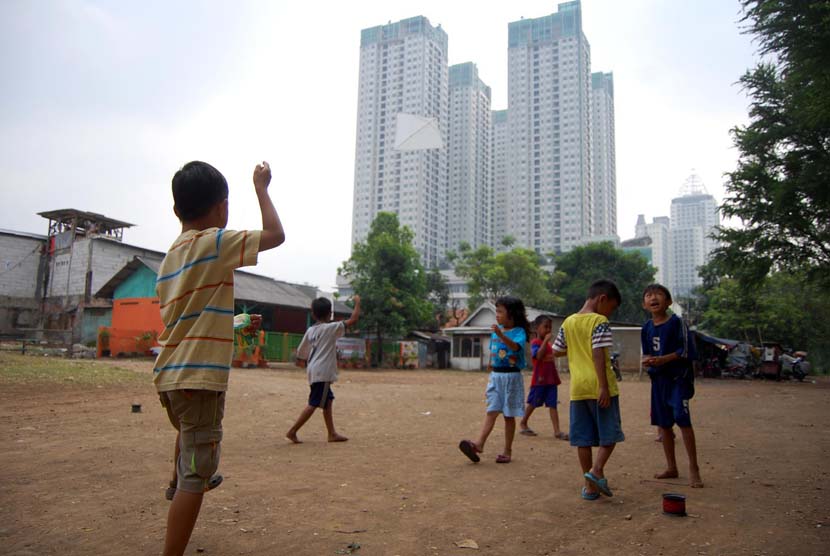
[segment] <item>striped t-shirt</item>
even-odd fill
[[[160,303],[161,317],[165,328],[159,337],[162,348],[154,366],[154,382],[159,392],[183,389],[226,391],[233,351],[233,327],[234,305],[233,271],[237,268],[256,264],[261,231],[236,231],[214,228],[202,230],[190,230],[182,233],[170,248],[159,269],[156,288]]]
[[[575,313],[565,319],[554,343],[554,350],[567,352],[570,375],[570,400],[599,399],[599,385],[593,361],[593,349],[598,348],[609,348],[613,346],[613,342],[609,322],[605,316],[595,313]],[[610,353],[605,349],[606,373],[610,397],[619,395],[618,385],[610,364]]]

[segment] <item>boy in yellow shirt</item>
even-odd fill
[[[615,447],[616,443],[624,440],[619,409],[619,389],[610,364],[609,348],[614,347],[608,319],[621,303],[621,296],[616,284],[607,280],[598,280],[590,286],[586,300],[580,311],[565,318],[552,348],[556,357],[568,356],[570,372],[570,444],[578,448],[578,456],[585,480],[581,495],[584,500],[596,500],[601,494],[613,496],[604,473],[604,467]],[[597,459],[593,461],[592,446],[598,446]]]

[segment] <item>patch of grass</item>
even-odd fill
[[[148,376],[129,369],[91,360],[72,359],[5,353],[0,353],[0,383],[45,383],[88,386],[147,383]]]

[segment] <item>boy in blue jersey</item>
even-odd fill
[[[641,337],[643,357],[642,361],[652,381],[651,404],[651,424],[660,428],[664,451],[667,462],[667,470],[654,475],[658,480],[679,477],[675,453],[675,443],[672,428],[676,423],[681,431],[684,444],[689,458],[690,472],[689,485],[694,488],[703,488],[697,458],[695,437],[689,414],[689,401],[694,393],[692,361],[695,357],[693,344],[690,340],[689,333],[684,322],[674,314],[668,315],[668,309],[672,302],[670,291],[660,284],[653,284],[646,287],[643,294],[643,308],[653,316],[642,328]]]

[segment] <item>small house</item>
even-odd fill
[[[489,344],[492,331],[492,325],[496,324],[495,304],[486,302],[477,308],[458,326],[444,329],[443,333],[451,338],[451,367],[464,370],[486,370],[489,363]],[[641,327],[635,324],[612,322],[611,327],[614,343],[612,350],[620,354],[620,368],[625,371],[636,371],[640,369],[641,349],[640,333]],[[565,316],[526,306],[527,319],[532,323],[540,314],[548,314],[552,319],[552,328],[555,334],[565,320]],[[568,371],[567,359],[561,357],[557,362],[557,366],[560,371]],[[529,345],[528,341],[528,351],[526,359],[530,364]]]

